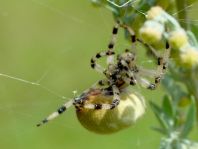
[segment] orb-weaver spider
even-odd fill
[[[170,50],[168,43],[166,45],[165,52],[161,56],[149,45],[144,43],[140,40],[136,38],[134,31],[128,26],[117,22],[113,28],[112,34],[112,38],[108,45],[108,50],[103,52],[97,53],[91,60],[91,67],[96,70],[96,71],[105,75],[105,79],[99,81],[92,87],[81,94],[80,96],[70,100],[64,104],[55,112],[50,115],[41,122],[37,126],[44,124],[60,115],[70,107],[74,105],[77,111],[77,112],[84,109],[103,110],[111,110],[116,108],[119,104],[121,100],[120,95],[124,89],[131,85],[133,86],[139,83],[142,86],[153,91],[159,83],[166,69],[169,56]],[[156,70],[145,69],[140,67],[136,64],[136,56],[133,50],[135,42],[139,42],[146,46],[146,48],[150,50],[153,53],[157,60],[157,66]],[[119,27],[123,28],[129,32],[130,36],[132,45],[131,49],[126,49],[121,55],[117,55],[117,60],[114,60],[115,54],[114,47]],[[89,102],[90,98],[92,100],[96,99],[101,94],[105,99],[105,96],[112,96],[112,101],[103,103],[97,101]],[[107,58],[107,67],[106,69],[97,63],[97,60],[106,56]],[[153,78],[153,83],[149,83],[151,82],[144,78],[149,77]]]

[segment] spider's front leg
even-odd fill
[[[116,40],[117,35],[119,26],[119,22],[117,22],[113,28],[112,32],[112,36],[111,40],[108,45],[108,50],[103,52],[97,53],[91,60],[91,67],[97,71],[101,73],[102,73],[106,70],[104,68],[97,63],[95,62],[99,59],[105,56],[107,56],[107,65],[114,64],[114,56],[115,52],[114,51],[114,47]]]
[[[37,124],[37,128],[38,127],[42,125],[45,124],[54,119],[64,112],[70,107],[73,105],[74,101],[74,99],[72,99],[70,100],[61,106],[61,107],[56,110],[58,111],[56,111],[51,114],[46,118],[41,121],[41,122]]]
[[[139,41],[139,39],[137,39],[134,31],[132,28],[126,25],[123,24],[121,25],[120,26],[128,31],[130,35],[130,39],[132,44],[131,50],[135,49],[136,48],[135,45],[136,41]]]
[[[96,71],[100,73],[104,73],[105,71],[105,70],[102,66],[95,62],[100,58],[105,56],[109,56],[107,58],[108,64],[107,62],[108,66],[111,62],[113,65],[113,55],[116,53],[112,51],[108,51],[106,52],[101,52],[96,54],[96,56],[91,59],[91,67],[96,70]]]

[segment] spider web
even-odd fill
[[[0,28],[2,36],[0,36],[1,41],[0,80],[0,113],[1,117],[0,132],[0,146],[3,148],[55,148],[92,148],[104,144],[103,148],[124,148],[135,147],[141,149],[152,144],[156,147],[159,143],[159,136],[155,133],[150,133],[151,138],[142,134],[151,132],[149,126],[156,125],[151,120],[149,124],[144,124],[144,122],[149,122],[150,117],[145,116],[135,127],[114,135],[110,136],[99,136],[88,132],[81,127],[76,120],[73,108],[66,112],[61,118],[57,119],[47,126],[42,128],[36,128],[35,124],[52,112],[60,105],[74,96],[74,92],[80,93],[85,89],[90,87],[94,82],[102,77],[89,68],[89,59],[98,51],[105,49],[111,35],[110,34],[112,28],[113,22],[110,12],[104,9],[93,9],[89,2],[74,2],[70,0],[57,2],[53,0],[34,0],[26,1],[22,0],[18,1],[10,0],[8,3],[0,2],[0,16],[3,20]],[[193,4],[184,8],[196,14],[196,5]],[[129,46],[122,37],[116,47]],[[197,25],[198,19],[189,19],[190,23]],[[183,10],[174,13],[173,16],[183,11]],[[144,11],[139,10],[144,16]],[[38,13],[32,15],[30,12]],[[34,139],[37,143],[33,145]],[[43,141],[44,137],[48,142]],[[143,94],[141,89],[138,91]],[[127,4],[123,4],[120,8]],[[91,143],[87,144],[88,140]],[[136,1],[130,1],[127,3]],[[184,20],[179,21],[184,22]]]

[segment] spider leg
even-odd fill
[[[140,83],[140,85],[148,89],[152,90],[156,89],[156,88],[159,84],[164,73],[163,71],[164,69],[163,70],[163,65],[159,65],[157,68],[157,70],[152,70],[140,68],[138,68],[138,70],[134,72],[134,78],[135,78],[134,80],[139,83]],[[144,77],[154,78],[154,82],[151,82]]]
[[[165,51],[161,59],[161,57],[159,58],[158,59],[158,65],[159,65],[163,68],[160,68],[164,71],[163,72],[167,69],[168,64],[168,60],[170,56],[171,48],[168,42],[166,42],[166,46]]]
[[[152,70],[143,68],[139,68],[138,76],[139,75],[140,76],[152,78],[154,77],[154,81],[157,86],[160,82],[161,80],[161,79],[163,76],[163,72],[161,71],[160,73],[160,70]]]
[[[133,43],[135,43],[137,41],[135,33],[133,30],[133,29],[126,25],[123,24],[121,25],[120,26],[128,31],[130,35],[131,41]]]
[[[113,101],[112,101],[110,109],[114,109],[115,107],[119,105],[120,99],[120,92],[117,86],[115,85],[112,86],[113,92]]]
[[[95,69],[97,72],[102,73],[106,70],[103,68],[103,67],[96,63],[97,59],[98,59],[106,54],[103,52],[99,52],[101,53],[97,53],[95,57],[91,58],[91,62],[90,60],[91,64],[91,68]]]
[[[109,42],[108,46],[108,50],[103,52],[97,53],[91,60],[91,68],[92,68],[101,73],[102,73],[106,70],[104,68],[97,63],[95,62],[99,59],[105,56],[107,56],[107,65],[114,64],[114,56],[115,52],[114,51],[114,47],[116,40],[117,35],[119,26],[119,22],[117,22],[113,28],[111,41]]]
[[[152,70],[139,68],[137,72],[136,70],[135,76],[137,80],[142,86],[147,88],[153,90],[157,87],[161,80],[162,76],[163,76],[166,69],[167,69],[169,54],[170,56],[170,48],[167,42],[166,44],[166,48],[164,53],[163,56],[161,56],[151,47],[150,47],[157,60],[157,65],[158,65],[156,69],[157,70]],[[141,76],[154,77],[154,83],[150,83],[147,79],[143,78],[141,78]]]
[[[126,83],[133,86],[137,84],[138,83],[142,86],[148,89],[154,90],[160,81],[161,77],[161,75],[159,76],[158,72],[155,70],[150,70],[138,68],[138,67],[134,65],[134,67],[129,70],[125,72],[127,74],[121,78],[126,82],[124,83]],[[147,76],[151,77],[156,76],[155,79],[155,83],[150,83],[147,79],[143,78],[142,77],[142,76]]]
[[[74,102],[73,98],[72,100],[70,100],[64,104],[59,108],[57,108],[59,109],[48,116],[48,117],[44,119],[39,123],[38,122],[37,127],[41,126],[41,125],[45,124],[54,119],[64,112],[71,106],[72,106]]]
[[[156,83],[150,83],[147,79],[140,77],[139,73],[139,69],[135,68],[137,70],[133,71],[129,70],[130,71],[126,72],[126,76],[123,76],[122,78],[125,82],[126,83],[133,86],[137,84],[138,82],[142,87],[153,90],[156,88],[157,84],[158,83],[154,84]]]
[[[156,83],[152,83],[146,79],[137,75],[135,75],[136,80],[142,87],[152,90],[156,89],[157,85]]]
[[[98,84],[96,85],[103,86],[109,85],[110,82],[106,79],[102,79],[104,80],[100,80],[96,83]]]
[[[113,99],[112,103],[108,104],[99,104],[101,103],[95,104],[85,104],[84,103],[83,108],[88,109],[93,109],[97,110],[104,109],[106,110],[113,109],[117,106],[119,105],[120,99],[120,95],[119,97],[120,93],[119,90],[116,85],[114,85],[112,86],[113,94]]]
[[[126,76],[122,77],[125,82],[126,83],[133,86],[137,84],[137,80],[135,78],[134,74],[132,72],[128,72],[127,71]]]
[[[131,42],[134,43],[137,41],[144,45],[152,54],[157,60],[157,65],[158,65],[155,71],[152,70],[140,69],[134,65],[135,66],[130,67],[130,71],[129,68],[127,71],[127,67],[128,65],[125,60],[121,60],[121,61],[122,66],[126,69],[126,73],[127,75],[122,79],[128,84],[135,85],[137,82],[141,84],[141,86],[145,87],[149,89],[154,90],[160,82],[161,79],[164,73],[167,68],[168,61],[170,53],[170,49],[168,42],[166,42],[166,46],[164,54],[162,56],[151,46],[145,43],[139,39],[136,39],[135,33],[129,26],[125,25],[119,25],[122,27],[126,29],[129,33],[131,37]],[[145,76],[154,77],[154,83],[150,83],[147,79],[139,76]],[[134,44],[133,43],[132,46],[132,50],[134,46]],[[134,67],[134,71],[133,69]]]
[[[136,37],[134,30],[130,27],[126,25],[122,24],[120,26],[128,31],[130,35],[130,39],[132,44],[131,49],[132,52],[136,47],[135,45],[136,41],[138,41],[138,39]]]
[[[160,70],[163,74],[166,69],[168,64],[168,61],[170,54],[171,49],[168,42],[166,42],[165,49],[165,51],[163,55],[160,55],[159,52],[158,52],[151,46],[145,43],[138,39],[138,41],[142,43],[150,52],[154,57],[156,60],[157,58],[157,63],[158,67],[157,69],[160,73]]]
[[[115,26],[113,28],[112,32],[112,36],[111,40],[108,45],[107,56],[108,56],[107,59],[107,65],[112,64],[114,64],[114,55],[110,53],[114,53],[113,50],[114,52],[114,48],[118,32],[119,26],[120,28],[120,23],[118,22],[116,22]]]
[[[161,57],[157,51],[151,46],[145,43],[141,40],[137,38],[136,39],[135,33],[129,26],[125,25],[119,25],[124,28],[128,31],[131,36],[131,42],[134,43],[137,41],[141,43],[148,49],[149,49],[149,50],[153,56],[157,59],[159,67],[158,70],[159,72],[162,71],[164,72],[166,70],[167,66],[168,59],[170,54],[170,50],[171,48],[169,46],[168,42],[166,42],[166,48],[163,56]],[[133,43],[132,46],[132,50],[134,46],[134,45]]]

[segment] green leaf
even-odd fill
[[[181,132],[181,135],[179,135],[183,138],[187,137],[188,133],[189,134],[193,127],[193,125],[196,119],[196,107],[195,100],[192,96],[191,98],[191,102],[192,101],[187,113],[186,120],[184,124],[183,128]]]
[[[151,129],[160,133],[164,135],[167,135],[167,133],[164,129],[155,127],[151,127]]]
[[[194,24],[191,24],[191,30],[194,34],[194,35],[198,41],[198,26]]]
[[[163,86],[171,96],[172,98],[176,104],[176,106],[178,101],[179,103],[179,100],[183,97],[188,95],[183,91],[183,90],[179,84],[178,86],[178,83],[172,78],[175,76],[169,75],[165,75],[164,79],[162,81]]]
[[[186,22],[182,22],[180,23],[183,28],[187,29],[188,28],[190,23],[189,24],[188,17],[188,10],[186,8],[186,0],[176,0],[177,10],[179,13],[177,15],[179,20],[183,20]]]
[[[167,96],[169,95],[165,95],[163,99],[163,101],[162,106],[163,110],[170,119],[174,119],[176,111],[173,104],[171,100],[172,99]]]
[[[169,126],[169,121],[166,116],[163,110],[158,106],[154,103],[150,101],[151,102],[149,102],[152,109],[162,128],[166,133],[168,135],[171,129],[170,124]]]
[[[187,36],[188,34],[189,41],[192,46],[198,47],[198,43],[196,37],[195,38],[195,33],[191,32],[192,31],[187,31]],[[197,29],[197,33],[198,33],[198,29]],[[196,27],[197,28],[197,25]]]

